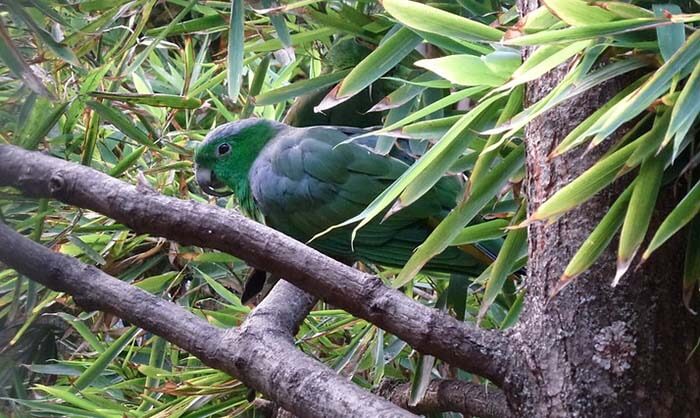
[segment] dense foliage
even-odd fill
[[[252,116],[283,120],[293,99],[335,87],[318,106],[325,111],[381,82],[387,95],[372,108],[385,122],[376,152],[385,153],[398,144],[421,159],[352,222],[363,223],[416,200],[446,173],[470,179],[464,197],[400,271],[373,266],[383,279],[420,301],[486,327],[507,327],[516,321],[523,297],[520,269],[526,264],[526,228],[503,229],[528,222],[519,190],[524,173],[523,129],[528,122],[569,98],[619,77],[627,77],[630,85],[578,127],[551,154],[556,159],[577,148],[598,146],[621,126],[629,127],[595,166],[531,214],[529,221],[556,219],[630,171],[635,178],[563,273],[558,291],[588,268],[620,229],[618,281],[640,251],[644,259],[689,222],[685,301],[689,301],[700,277],[700,187],[696,177],[698,117],[700,110],[700,7],[692,1],[664,4],[551,0],[521,20],[513,2],[467,0],[425,4],[405,0],[261,2],[185,0],[85,0],[24,0],[0,3],[0,141],[46,151],[134,183],[144,183],[166,195],[206,201],[193,179],[192,152],[209,129],[226,122]],[[14,416],[234,416],[253,413],[250,393],[241,383],[202,364],[161,339],[106,314],[80,311],[69,297],[38,286],[8,269],[0,272],[0,391],[5,409]],[[233,257],[135,233],[99,214],[78,210],[53,201],[24,198],[12,189],[0,190],[0,220],[54,250],[77,257],[121,279],[169,299],[221,326],[237,326],[250,310],[239,299],[247,266]],[[299,347],[366,388],[375,388],[386,378],[413,380],[415,397],[431,376],[470,376],[412,351],[402,341],[344,312],[320,304],[297,333]],[[427,260],[448,246],[492,242],[502,247],[493,265],[477,279],[418,273]],[[540,101],[523,109],[524,84],[563,64],[568,72],[563,81]],[[647,231],[660,185],[673,183],[684,198],[658,229]],[[330,53],[336,43],[350,38],[368,51],[358,59]],[[235,196],[214,202],[235,208]],[[647,233],[654,237],[648,247],[640,247]],[[534,46],[524,62],[523,48]]]

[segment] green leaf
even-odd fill
[[[527,228],[521,227],[509,231],[498,255],[492,266],[478,314],[476,323],[480,323],[500,292],[514,264],[521,258],[527,254]],[[521,203],[520,209],[513,219],[513,225],[520,223],[525,217],[526,204]]]
[[[72,65],[77,66],[81,66],[76,56],[72,50],[64,45],[58,42],[35,21],[24,9],[18,2],[11,1],[9,2],[5,2],[5,6],[8,7],[13,17],[22,22],[56,55]]]
[[[356,66],[350,72],[339,85],[332,89],[329,93],[314,110],[318,112],[329,109],[349,99],[370,85],[402,60],[421,42],[421,38],[413,32],[406,28],[401,28],[386,39]]]
[[[452,38],[474,41],[500,41],[503,35],[501,31],[490,26],[423,4],[406,0],[383,0],[382,4],[386,11],[399,21],[408,27]]]
[[[166,107],[180,109],[196,109],[202,107],[202,101],[196,98],[184,96],[167,94],[147,94],[125,93],[96,92],[90,92],[90,96],[103,99],[121,101],[134,104],[140,104],[157,107]]]
[[[624,123],[633,118],[643,111],[668,89],[673,78],[677,76],[692,62],[700,58],[700,31],[696,31],[679,50],[636,91],[618,103],[611,109],[593,126],[582,135],[586,136],[597,135],[592,141],[600,141],[607,137]]]
[[[31,150],[36,150],[39,144],[46,136],[52,128],[56,125],[68,106],[68,102],[56,104],[53,107],[46,98],[38,98],[35,103],[30,120],[31,123],[22,130],[22,139],[21,146],[26,149]]]
[[[618,177],[622,168],[639,144],[639,139],[616,151],[610,155],[600,160],[587,170],[540,205],[530,217],[528,221],[545,220],[551,220],[570,210],[584,202],[608,185]]]
[[[648,228],[661,184],[663,171],[665,166],[666,158],[662,155],[650,158],[642,164],[629,202],[620,237],[618,252],[617,270],[612,285],[616,286],[629,267],[645,236]]]
[[[608,246],[623,223],[625,213],[634,187],[630,185],[626,189],[616,200],[605,215],[583,243],[566,267],[564,272],[550,294],[551,299],[581,274],[587,270],[600,256]]]
[[[434,356],[422,354],[419,353],[415,372],[413,373],[409,400],[408,405],[413,406],[417,405],[423,398],[430,384],[432,371],[436,360]]]
[[[462,245],[498,238],[506,234],[505,228],[511,223],[507,220],[503,219],[497,219],[468,226],[458,233],[450,245]]]
[[[499,90],[505,90],[510,89],[517,85],[525,83],[539,78],[552,69],[561,64],[593,43],[590,41],[581,41],[566,45],[546,45],[539,48],[533,53],[528,58],[512,75],[512,79],[506,84],[502,86]]]
[[[404,267],[396,280],[395,287],[399,287],[409,282],[431,258],[445,250],[462,230],[493,198],[513,174],[522,169],[524,162],[524,147],[521,145],[512,151],[497,165],[482,177],[482,181],[474,185],[468,198],[456,206],[440,223],[429,236],[424,243],[418,247]]]
[[[40,95],[52,98],[52,94],[48,91],[39,78],[24,60],[17,48],[14,44],[1,20],[0,23],[0,58],[15,76],[24,82],[29,89]]]
[[[636,18],[593,24],[577,27],[573,27],[541,31],[533,34],[521,36],[505,40],[504,43],[507,45],[528,46],[562,42],[567,43],[606,36],[610,36],[630,32],[650,29],[669,24],[669,20],[661,18]]]
[[[122,412],[112,411],[106,411],[98,405],[88,400],[81,398],[70,392],[58,386],[52,386],[36,385],[35,388],[76,407],[88,412],[89,410],[92,416],[103,418],[119,418],[123,416]]]
[[[507,80],[520,64],[520,53],[498,51],[487,55],[479,57],[472,55],[451,55],[440,58],[419,60],[415,62],[416,66],[425,68],[456,84],[467,86],[485,85],[490,86],[499,86]]]
[[[689,226],[684,265],[683,288],[683,299],[686,306],[690,311],[690,301],[692,296],[697,290],[700,279],[700,217],[696,217]]]
[[[127,136],[133,139],[140,144],[148,147],[148,148],[157,150],[158,148],[144,131],[136,127],[132,121],[114,108],[95,101],[88,101],[87,105],[96,112],[103,118],[111,123],[120,131]]]
[[[662,146],[670,142],[671,138],[675,136],[673,147],[673,159],[675,160],[680,148],[681,143],[690,129],[693,123],[700,113],[700,62],[697,62],[692,72],[678,98],[673,108],[670,122]]]
[[[662,245],[677,232],[697,216],[700,211],[700,182],[697,182],[684,198],[682,199],[665,219],[659,227],[642,257],[643,260],[648,259],[654,251]]]
[[[295,82],[285,86],[276,89],[270,90],[258,95],[254,99],[256,106],[264,106],[274,104],[295,98],[296,97],[311,93],[319,90],[336,83],[344,78],[351,70],[343,70],[323,75],[310,79]]]
[[[404,82],[403,85],[385,97],[372,107],[368,112],[374,112],[387,110],[397,108],[408,102],[417,96],[428,87],[417,84],[429,81],[434,81],[440,79],[437,75],[429,72],[425,72],[408,81]]]
[[[596,3],[591,3],[581,0],[543,0],[544,4],[552,13],[563,21],[572,26],[582,26],[615,20],[617,16]]]
[[[82,390],[89,386],[95,379],[99,377],[102,373],[109,365],[123,350],[131,341],[139,330],[137,327],[131,327],[98,356],[73,384],[71,391],[73,392]],[[121,417],[121,414],[116,415]]]
[[[244,44],[245,39],[244,32],[244,23],[245,17],[244,4],[244,0],[231,0],[231,15],[229,24],[228,43],[228,56],[227,60],[228,68],[228,96],[236,103],[242,83]]]
[[[673,23],[675,24],[665,26],[657,27],[656,30],[660,51],[664,61],[668,61],[673,55],[682,45],[685,40],[685,31],[683,23]],[[672,4],[653,4],[654,13],[656,17],[664,17],[666,13],[675,14],[681,14],[682,11],[678,5]]]
[[[207,283],[212,289],[212,290],[232,305],[237,306],[241,306],[240,298],[236,295],[227,289],[220,283],[199,269],[195,269],[201,274],[201,276]]]
[[[141,146],[122,158],[120,160],[109,172],[109,176],[118,177],[122,174],[138,161],[138,160],[143,154],[147,148],[146,146]]]

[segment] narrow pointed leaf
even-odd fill
[[[127,117],[117,110],[111,107],[95,101],[87,101],[88,106],[96,112],[103,118],[113,124],[122,133],[138,142],[139,144],[144,145],[152,149],[158,149],[153,142],[144,131],[135,126],[133,122]]]
[[[462,202],[450,212],[446,218],[436,227],[423,244],[419,246],[404,267],[396,280],[395,287],[399,287],[409,282],[431,258],[445,250],[462,230],[495,196],[512,175],[519,171],[524,165],[524,148],[521,144],[484,176],[479,184],[474,186],[467,200]]]
[[[663,25],[667,25],[670,21],[664,18],[636,18],[600,23],[591,24],[583,26],[541,31],[533,34],[521,36],[505,40],[504,44],[509,45],[528,46],[562,42],[565,43],[596,38],[604,36],[610,36],[630,32],[651,29]]]
[[[97,92],[91,92],[90,96],[109,100],[113,100],[136,104],[140,104],[157,107],[167,107],[179,109],[196,109],[202,106],[202,101],[198,98],[177,95],[165,94],[147,94],[125,93]]]
[[[626,189],[618,198],[581,246],[569,262],[559,280],[552,291],[550,297],[553,297],[580,275],[588,269],[600,256],[610,243],[621,226],[623,222],[628,203],[633,191],[633,185],[629,185]]]
[[[626,272],[643,241],[647,231],[661,184],[663,171],[665,166],[665,155],[650,158],[641,165],[640,171],[636,180],[622,228],[618,250],[618,265],[615,277],[612,286],[616,286],[622,276]]]
[[[652,253],[662,245],[677,232],[697,216],[700,211],[700,182],[697,182],[689,192],[664,220],[657,230],[648,247],[642,256],[644,260],[648,259]]]
[[[581,0],[543,0],[543,2],[552,13],[571,26],[582,26],[615,20],[617,16],[595,3],[591,3]]]
[[[414,84],[412,83],[420,83],[426,81],[434,81],[440,79],[437,75],[429,72],[425,72],[411,79],[409,83],[406,83],[385,97],[372,107],[368,112],[374,112],[387,110],[399,107],[417,96],[427,87]]]
[[[643,111],[668,89],[672,79],[681,73],[690,63],[700,59],[700,31],[696,31],[679,50],[634,93],[621,101],[616,105],[596,124],[583,135],[587,136],[595,134],[597,138],[601,140],[607,137],[624,123],[633,118]]]
[[[664,61],[668,61],[671,57],[681,46],[685,40],[685,31],[683,23],[673,23],[675,24],[665,26],[657,27],[656,30],[660,51]],[[653,4],[653,9],[656,17],[664,17],[666,13],[677,14],[681,14],[682,11],[678,5],[672,4]]]
[[[314,110],[319,111],[329,109],[340,103],[344,102],[370,85],[395,66],[409,54],[422,40],[417,34],[406,28],[400,28],[385,40],[356,66],[351,71],[338,86],[337,90],[332,90]]]
[[[343,70],[326,74],[310,79],[295,82],[282,87],[267,91],[254,97],[256,106],[264,106],[278,103],[284,101],[316,91],[334,84],[343,79],[351,70]]]
[[[0,23],[0,59],[14,75],[20,79],[30,89],[37,94],[48,97],[52,96],[39,78],[24,60],[24,59],[14,44],[1,20]]]
[[[415,62],[416,66],[425,68],[456,84],[467,86],[481,85],[492,86],[499,86],[507,80],[520,64],[520,54],[498,51],[491,54],[479,57],[473,55],[461,54],[452,55],[440,58],[419,60]]]
[[[700,281],[700,217],[696,217],[691,224],[688,231],[688,239],[686,247],[683,282],[683,299],[686,306],[689,310],[690,302],[693,294],[697,292]]]
[[[492,27],[427,5],[407,0],[383,0],[382,4],[386,11],[399,21],[409,27],[420,30],[452,38],[476,41],[499,41],[503,35],[501,31]]]
[[[78,391],[82,390],[89,386],[109,365],[123,350],[128,345],[139,330],[137,327],[131,327],[98,356],[73,384],[73,390]]]
[[[613,181],[620,175],[620,171],[638,145],[638,140],[618,150],[612,154],[600,160],[570,183],[558,191],[546,201],[530,216],[530,220],[549,220],[553,219],[586,201]]]
[[[671,118],[664,142],[664,145],[669,142],[674,135],[675,137],[673,148],[673,158],[675,159],[680,147],[680,145],[693,122],[700,114],[700,60],[696,65],[674,105]]]
[[[229,24],[228,43],[228,56],[227,60],[228,68],[228,96],[235,102],[237,101],[242,82],[244,51],[244,43],[245,39],[244,32],[244,0],[231,0],[231,15]]]
[[[477,322],[479,324],[500,292],[515,262],[522,257],[527,254],[527,228],[523,227],[509,231],[496,259],[492,265],[491,273],[488,279],[483,297],[477,317]],[[523,202],[519,211],[513,219],[513,226],[519,223],[525,218],[525,209],[526,205]]]
[[[452,241],[451,245],[463,245],[501,237],[506,234],[505,228],[511,223],[505,219],[496,219],[465,227]]]

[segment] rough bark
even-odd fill
[[[520,322],[511,335],[524,354],[524,361],[506,382],[512,406],[519,416],[556,417],[696,417],[700,416],[700,397],[697,390],[700,363],[697,355],[686,361],[698,339],[698,321],[683,308],[681,294],[682,260],[682,243],[677,241],[666,245],[638,270],[629,272],[616,289],[610,286],[615,273],[615,241],[594,266],[552,300],[548,301],[551,290],[570,259],[606,211],[625,181],[600,194],[552,224],[538,223],[531,225],[529,231],[529,256],[526,303]],[[604,148],[585,155],[579,150],[550,161],[547,156],[567,133],[624,86],[624,80],[615,80],[607,84],[566,102],[532,122],[526,129],[527,159],[529,213],[597,160]],[[527,86],[527,103],[533,103],[550,91],[567,71],[563,66]],[[538,7],[537,0],[525,0],[520,3],[522,13]],[[664,205],[672,204],[674,198],[666,190],[659,200]],[[656,215],[656,221],[667,208],[661,207]]]
[[[436,379],[430,383],[424,396],[414,405],[409,405],[411,383],[391,384],[396,382],[389,381],[380,388],[379,393],[394,403],[417,414],[427,414],[439,412],[457,412],[466,417],[477,416],[481,418],[503,418],[511,416],[507,405],[505,394],[500,390],[494,387],[488,388],[483,385],[463,381],[444,379]]]
[[[309,357],[296,348],[292,334],[314,304],[315,299],[282,280],[262,303],[253,311],[239,328],[226,330],[214,327],[176,304],[157,297],[106,274],[94,267],[86,265],[73,258],[55,253],[15,232],[0,222],[0,260],[30,278],[52,289],[71,294],[81,306],[112,313],[175,344],[196,356],[206,364],[239,378],[247,385],[269,396],[286,409],[304,417],[327,417],[336,416],[359,417],[375,416],[394,417],[413,417],[416,416],[375,395],[363,390],[324,365]]]
[[[51,197],[69,204],[97,211],[121,222],[138,232],[162,236],[182,243],[217,249],[237,256],[254,266],[281,277],[328,302],[372,323],[401,338],[417,350],[434,356],[463,369],[485,377],[497,384],[501,382],[507,369],[508,342],[500,332],[479,329],[410,299],[400,292],[383,285],[380,279],[338,262],[272,229],[246,218],[234,211],[161,195],[145,187],[134,187],[93,169],[8,145],[0,145],[0,186],[13,186],[32,197]]]

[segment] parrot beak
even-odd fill
[[[222,197],[227,196],[233,193],[230,191],[222,191],[216,190],[225,186],[217,179],[215,175],[210,169],[197,166],[196,170],[196,180],[203,192],[213,196]]]

